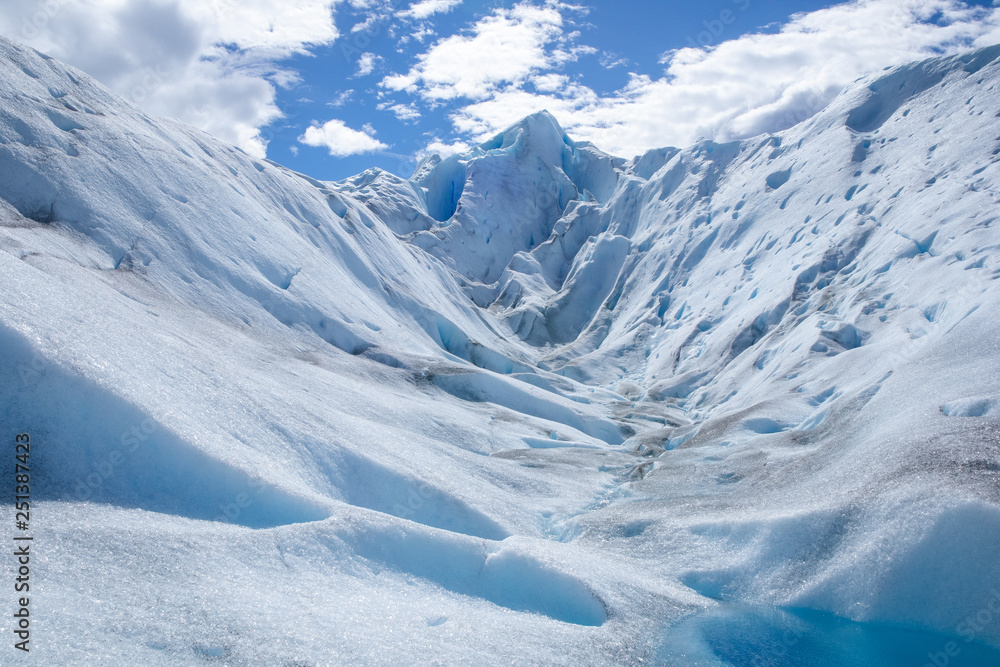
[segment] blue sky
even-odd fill
[[[419,22],[384,18],[373,29],[351,34],[351,28],[367,20],[367,10],[345,6],[338,12],[337,27],[344,36],[338,43],[315,50],[312,55],[295,57],[287,65],[300,73],[303,83],[279,92],[278,103],[287,116],[271,126],[270,157],[300,171],[326,178],[342,178],[374,165],[398,173],[412,167],[413,157],[423,151],[431,140],[456,138],[448,118],[452,105],[431,108],[407,93],[387,95],[378,83],[388,74],[408,71],[415,59],[436,41],[468,29],[499,8],[511,8],[516,2],[465,1],[450,11],[439,13]],[[703,2],[583,2],[588,11],[566,11],[567,31],[580,30],[579,44],[594,48],[594,53],[584,53],[558,70],[602,94],[610,94],[628,85],[630,72],[662,76],[661,56],[672,50],[688,46],[710,47],[749,32],[774,31],[794,13],[819,9],[836,3],[825,2],[738,0],[707,0]],[[333,117],[344,121],[347,126],[358,129],[369,123],[376,131],[376,138],[391,147],[385,152],[334,158],[323,148],[304,146],[297,140],[314,120],[325,122]],[[415,106],[421,117],[402,121],[390,110],[377,108],[386,101]],[[359,57],[368,52],[381,58],[370,75],[357,77]],[[432,30],[422,41],[400,42],[415,30]],[[331,108],[348,90],[350,94],[342,105]],[[416,4],[402,1],[400,7]]]
[[[854,0],[840,3],[781,0],[705,0],[701,2],[557,0],[284,0],[0,0],[0,32],[79,67],[154,115],[174,117],[316,178],[336,180],[375,166],[406,176],[423,154],[461,151],[533,111],[549,108],[574,138],[589,140],[608,152],[628,157],[661,145],[687,145],[700,137],[727,140],[785,128],[812,115],[858,76],[898,63],[1000,42],[1000,11],[987,0]]]

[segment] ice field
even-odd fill
[[[173,121],[151,118],[86,75],[27,47],[0,38],[0,423],[9,450],[19,432],[32,436],[32,655],[2,648],[2,664],[283,665],[345,664],[1000,665],[1000,47],[893,68],[854,83],[823,112],[786,131],[732,143],[658,149],[628,161],[568,137],[551,114],[535,113],[463,156],[426,158],[409,180],[375,169],[340,182],[319,182]],[[13,531],[13,453],[0,464],[6,540]],[[16,562],[6,557],[2,577],[12,582]],[[4,614],[3,636],[11,640],[15,619]]]

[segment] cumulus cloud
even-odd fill
[[[419,20],[426,19],[435,14],[449,12],[455,7],[461,4],[463,0],[422,0],[411,5],[409,9],[397,13],[398,17]]]
[[[395,115],[397,119],[403,122],[410,122],[420,118],[421,114],[414,104],[395,104],[391,102],[384,102],[377,105],[377,109],[383,111],[389,110]]]
[[[608,151],[628,156],[662,145],[688,145],[701,135],[721,141],[784,128],[815,113],[855,78],[890,65],[1000,41],[1000,7],[970,6],[958,0],[854,0],[793,17],[772,32],[742,36],[715,46],[684,48],[663,54],[658,73],[630,73],[627,85],[611,94],[599,94],[578,74],[569,74],[567,65],[590,54],[592,67],[635,68],[618,54],[598,53],[585,43],[574,22],[586,9],[558,0],[518,0],[515,4],[490,11],[462,31],[419,46],[409,30],[410,44],[420,52],[409,63],[380,81],[378,99],[409,93],[409,100],[382,103],[405,124],[419,121],[425,108],[444,108],[454,133],[431,143],[443,149],[485,139],[514,121],[543,108],[552,111],[575,137],[590,140]],[[398,20],[420,29],[421,39],[433,35],[425,19],[454,9],[461,0],[417,0],[406,9],[398,0],[109,0],[49,0],[40,3],[0,0],[0,32],[79,67],[152,114],[178,118],[263,157],[268,138],[259,131],[283,115],[275,103],[278,88],[295,85],[298,75],[279,65],[286,58],[338,40],[333,11],[339,2],[369,16],[356,35],[345,35],[340,43],[358,57],[357,77],[375,74],[386,62],[356,43],[369,30],[397,37]],[[303,137],[334,137],[321,145],[355,153],[386,148],[371,132],[351,129],[338,120],[307,130]],[[344,105],[352,98],[347,90],[329,104]]]
[[[333,119],[322,125],[317,124],[310,127],[297,139],[300,143],[311,146],[327,148],[331,156],[344,157],[383,150],[390,147],[375,138],[375,130],[369,125],[365,125],[360,131],[350,128],[342,121],[338,119]]]
[[[393,91],[408,91],[430,100],[449,100],[459,98],[481,99],[496,93],[501,85],[521,85],[532,75],[556,66],[572,56],[558,47],[563,40],[563,16],[553,5],[539,6],[523,3],[508,9],[498,9],[475,24],[469,34],[454,35],[439,41],[418,57],[418,61],[408,73],[387,76],[381,85]]]
[[[426,100],[464,98],[449,111],[457,137],[480,142],[527,114],[543,109],[551,111],[575,137],[592,141],[609,152],[629,156],[663,145],[687,146],[701,136],[729,140],[787,128],[819,111],[848,84],[860,76],[893,65],[1000,40],[1000,9],[971,7],[957,0],[857,0],[817,11],[795,15],[775,33],[747,35],[706,48],[684,48],[664,54],[662,77],[631,73],[628,85],[610,95],[598,95],[591,88],[558,72],[562,58],[573,58],[578,45],[555,34],[563,27],[552,4],[543,9],[520,6],[528,21],[500,11],[476,26],[471,35],[446,39],[430,47],[408,74],[383,81],[386,86],[407,91]],[[473,46],[485,43],[495,31],[520,40],[522,56],[496,70],[460,67],[447,71],[447,60],[464,58]]]
[[[333,19],[334,0],[302,0],[291,5],[281,0],[53,0],[43,3],[25,3],[18,0],[0,0],[0,34],[28,44],[82,69],[154,115],[173,117],[226,139],[261,157],[266,150],[266,140],[258,130],[282,115],[275,103],[276,86],[289,86],[297,80],[295,74],[275,65],[280,59],[306,51],[311,45],[331,43],[338,35]]]
[[[369,52],[365,52],[359,57],[358,64],[358,68],[355,74],[355,77],[363,77],[372,74],[378,65],[379,66],[384,60],[382,57]]]
[[[443,158],[448,157],[452,155],[464,153],[470,150],[472,146],[464,141],[458,140],[451,142],[445,142],[438,138],[435,138],[429,142],[425,148],[417,153],[416,158],[419,161],[430,155],[436,154]]]

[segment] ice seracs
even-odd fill
[[[467,154],[453,156],[419,170],[411,182],[419,186],[425,194],[427,213],[437,224],[414,235],[412,242],[445,262],[468,281],[488,285],[497,281],[501,273],[517,253],[532,250],[550,237],[553,227],[571,201],[585,199],[606,201],[613,193],[623,161],[600,152],[590,144],[573,142],[548,112],[540,112],[524,119]]]

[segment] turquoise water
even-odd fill
[[[664,665],[705,666],[726,665],[760,667],[1000,667],[1000,650],[954,637],[905,628],[854,622],[834,615],[808,610],[790,610],[728,605],[687,619],[669,629],[658,653],[659,662]]]

